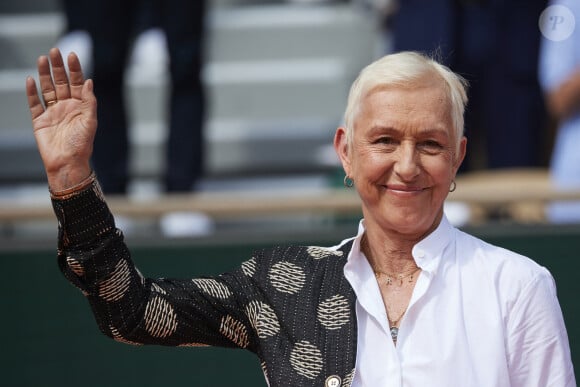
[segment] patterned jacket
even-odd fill
[[[59,238],[58,261],[63,274],[88,297],[100,329],[115,340],[131,344],[152,344],[176,346],[222,346],[248,349],[259,357],[269,386],[350,386],[354,375],[357,331],[355,309],[355,294],[342,272],[352,243],[344,244],[339,250],[302,246],[277,247],[257,252],[235,271],[210,278],[180,279],[145,279],[132,263],[129,252],[106,204],[97,182],[88,188],[64,200],[53,200],[53,206],[59,222]]]

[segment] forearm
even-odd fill
[[[60,269],[68,280],[81,290],[90,302],[98,324],[103,333],[115,338],[120,337],[121,332],[132,331],[138,323],[140,305],[145,303],[148,296],[148,292],[140,275],[131,263],[129,253],[123,241],[122,235],[115,227],[114,219],[105,202],[97,182],[93,178],[89,185],[72,192],[65,193],[59,197],[52,196],[53,207],[59,223],[58,261]],[[129,302],[133,308],[124,307]]]
[[[580,70],[577,70],[576,72],[559,86],[547,94],[547,104],[550,112],[556,119],[564,119],[580,111]]]

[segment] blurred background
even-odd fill
[[[300,2],[220,0],[207,3],[201,78],[205,90],[204,153],[204,176],[194,184],[197,192],[248,190],[263,192],[275,191],[296,192],[321,189],[333,184],[338,162],[331,145],[335,129],[340,124],[349,86],[363,66],[376,57],[379,38],[373,16],[346,2],[311,4]],[[10,208],[17,202],[47,203],[44,174],[30,131],[30,124],[22,84],[27,74],[34,74],[36,58],[57,44],[65,54],[71,50],[78,53],[87,72],[91,76],[91,41],[80,28],[69,31],[63,1],[4,1],[0,7],[0,47],[5,54],[0,61],[0,193],[0,199],[8,201]],[[163,31],[144,22],[137,27],[126,69],[125,81],[129,139],[129,182],[126,196],[135,199],[157,197],[163,193],[162,176],[166,161],[168,129],[166,108],[169,88],[168,59]],[[4,237],[26,237],[43,231],[38,218],[31,224],[13,217],[2,229]],[[140,233],[160,231],[156,221],[151,224],[142,218],[137,222],[120,217],[127,234],[136,228]],[[80,7],[78,19],[87,18],[87,7]],[[210,223],[222,230],[223,221],[215,220]],[[101,28],[110,28],[107,20]],[[201,234],[207,228],[201,223]]]
[[[580,217],[567,209],[565,219],[550,216],[550,208],[555,202],[577,203],[580,199],[580,184],[562,185],[553,176],[553,155],[562,118],[554,115],[545,99],[549,81],[542,81],[542,56],[547,42],[540,32],[540,17],[548,1],[485,0],[477,1],[359,0],[208,0],[204,8],[200,79],[204,91],[203,138],[203,174],[184,191],[167,193],[163,185],[169,137],[168,101],[171,91],[167,37],[156,16],[155,0],[143,0],[144,6],[134,10],[130,43],[125,66],[120,66],[127,109],[128,173],[127,191],[107,193],[109,203],[143,273],[155,276],[188,276],[217,273],[231,268],[249,256],[254,249],[284,243],[332,245],[355,234],[360,214],[356,193],[342,186],[343,174],[331,145],[334,131],[341,123],[348,90],[361,68],[382,55],[399,50],[419,50],[435,55],[470,81],[470,102],[466,119],[469,155],[446,205],[447,215],[455,225],[487,240],[529,256],[549,268],[555,277],[576,360],[580,335],[580,308],[574,298],[580,289],[574,275],[580,267]],[[264,385],[257,360],[245,352],[215,349],[134,348],[100,337],[83,297],[61,278],[55,263],[56,223],[50,205],[45,178],[32,134],[24,90],[25,76],[35,74],[36,58],[54,46],[77,53],[89,78],[94,66],[90,32],[114,30],[114,19],[96,19],[98,1],[4,0],[0,3],[0,250],[2,330],[2,386],[110,386],[197,385],[201,386]]]

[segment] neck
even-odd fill
[[[366,231],[361,240],[361,249],[369,262],[375,273],[383,273],[394,276],[401,275],[411,272],[417,268],[412,253],[412,249],[415,243],[398,243],[394,244],[387,240],[374,239],[376,238]]]
[[[407,273],[414,268],[417,268],[412,252],[414,246],[437,228],[441,221],[444,212],[441,210],[430,227],[426,230],[415,235],[406,235],[390,230],[385,230],[375,223],[365,223],[366,229],[361,241],[361,249],[375,272],[389,273],[395,275]]]

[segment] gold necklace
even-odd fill
[[[373,269],[377,281],[380,287],[380,276],[386,276],[386,285],[392,285],[393,279],[397,279],[399,282],[399,287],[403,286],[403,279],[409,278],[408,284],[414,282],[414,274],[422,270],[418,267],[414,267],[410,272],[398,274],[394,274],[378,271]],[[399,329],[398,324],[406,313],[409,305],[408,305],[396,319],[392,320],[389,316],[388,309],[386,314],[389,325],[390,333],[395,346],[397,343]],[[365,233],[362,238],[361,243],[361,250],[366,253],[368,258],[370,251]]]
[[[380,284],[380,276],[386,276],[386,285],[392,285],[394,279],[397,279],[399,282],[399,286],[403,286],[403,280],[409,277],[409,283],[413,282],[414,277],[413,277],[416,272],[421,269],[418,267],[414,267],[411,272],[399,274],[394,274],[378,271],[373,269],[376,279]],[[361,241],[361,249],[368,257],[370,254],[370,250],[366,236],[366,234],[364,234]]]
[[[403,286],[403,280],[409,277],[408,283],[413,283],[415,273],[421,269],[419,267],[415,267],[411,272],[400,274],[394,274],[373,270],[378,283],[383,275],[386,277],[386,285],[392,285],[394,279],[399,280],[399,286]]]
[[[408,305],[401,313],[397,318],[391,320],[389,311],[387,309],[387,319],[389,323],[390,334],[394,344],[396,345],[398,337],[399,329],[398,325],[401,320],[406,313]],[[399,274],[396,278],[400,281],[399,286],[403,286],[403,281],[405,278],[409,278],[409,283],[412,283],[414,274],[421,270],[417,266],[412,272],[405,274]],[[386,285],[392,285],[392,278],[396,276],[387,273],[379,272],[375,271],[375,275],[380,286],[379,276],[384,275],[387,277]]]
[[[387,319],[389,323],[390,333],[393,341],[396,346],[397,342],[397,341],[399,329],[398,324],[405,314],[408,308],[408,305],[399,316],[396,320],[392,320],[389,318],[389,314],[387,310]]]

